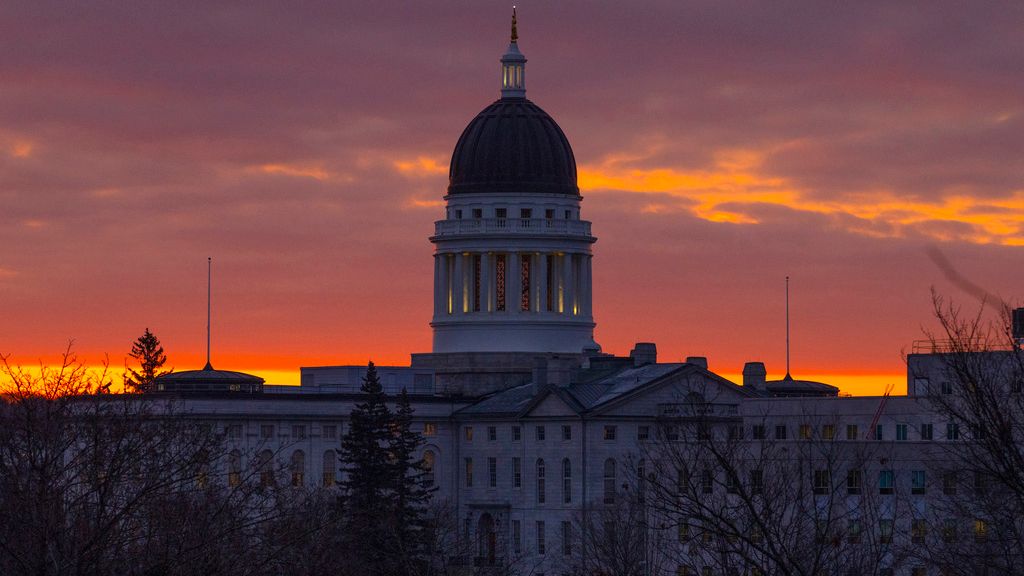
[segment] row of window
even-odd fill
[[[260,485],[266,487],[276,485],[277,477],[274,465],[274,454],[269,450],[263,450],[256,456],[255,469],[259,476]],[[339,464],[336,452],[332,450],[325,450],[322,456],[322,479],[321,486],[326,487],[333,487],[338,481]],[[294,450],[291,455],[288,468],[291,485],[297,487],[305,485],[306,459],[305,452],[301,450]],[[237,448],[228,454],[228,484],[232,487],[240,485],[243,477],[242,454]],[[428,486],[434,486],[436,481],[435,473],[436,455],[432,450],[426,450],[423,455],[423,481]]]
[[[602,435],[603,440],[610,441],[616,440],[617,434],[617,426],[613,425],[604,425]],[[547,436],[546,433],[547,430],[545,425],[536,425],[534,428],[534,439],[537,441],[545,441]],[[498,426],[486,426],[486,437],[488,441],[498,441]],[[572,440],[572,425],[561,425],[561,440],[566,441]],[[522,441],[522,427],[518,425],[511,426],[511,441]],[[472,442],[474,438],[474,426],[463,426],[463,437],[466,442]],[[644,432],[646,439],[648,432],[648,427],[641,426]]]
[[[241,439],[243,435],[243,424],[229,424],[224,427],[224,435],[229,439]],[[321,428],[321,437],[327,439],[338,439],[341,426],[333,424],[323,424]],[[278,428],[273,424],[261,424],[259,432],[260,438],[266,440],[273,439]],[[299,440],[307,439],[307,426],[300,424],[290,426],[291,438]],[[437,436],[437,423],[427,422],[423,424],[423,436]],[[282,426],[281,435],[285,434],[287,429]]]
[[[854,544],[862,543],[865,537],[863,522],[857,519],[846,520],[845,532],[838,531],[826,521],[820,521],[816,529],[816,538],[820,543],[842,539]],[[938,528],[944,542],[951,543],[959,540],[964,522],[954,519],[945,519]],[[929,532],[929,523],[923,519],[912,519],[909,523],[911,544],[924,544]],[[879,519],[877,527],[877,542],[881,544],[889,544],[893,543],[895,522],[893,519]],[[974,541],[983,542],[988,539],[990,531],[987,521],[975,518],[972,522]],[[698,531],[698,527],[681,522],[678,526],[678,539],[681,544],[694,540],[694,532]],[[716,538],[712,531],[700,531],[699,538],[705,543],[711,543]],[[763,540],[763,535],[758,532],[756,528],[752,528],[749,537],[754,544]],[[726,539],[734,542],[739,539],[735,536],[727,536]]]
[[[571,522],[567,521],[561,521],[561,553],[566,556],[570,556],[573,551],[573,526]],[[535,536],[536,552],[539,556],[547,554],[547,533],[545,521],[535,521],[535,528],[534,532]],[[516,518],[511,521],[512,543],[513,553],[520,556],[523,552],[523,543],[522,522]]]
[[[493,212],[493,216],[489,215],[487,216],[499,219],[504,219],[508,218],[508,209],[504,207],[496,207]],[[530,219],[534,218],[534,210],[531,208],[519,208],[519,219]],[[469,214],[475,219],[480,219],[484,217],[483,208],[471,208]],[[556,209],[546,208],[544,211],[544,218],[550,220],[556,218]],[[450,214],[454,214],[454,219],[463,219],[465,213],[463,208],[455,208]],[[565,220],[572,219],[572,209],[564,209],[562,213]]]
[[[614,504],[616,485],[616,461],[610,458],[605,460],[603,468],[603,501],[607,504]],[[535,462],[536,500],[539,505],[547,502],[547,462],[542,458],[538,458]],[[562,503],[568,504],[573,502],[572,486],[572,463],[568,457],[561,460],[561,487]],[[518,457],[512,457],[510,470],[513,489],[522,489],[522,459]],[[498,459],[494,457],[487,457],[487,488],[497,488],[498,480]],[[466,488],[474,488],[474,460],[471,456],[464,459],[464,484]]]

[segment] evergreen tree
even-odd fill
[[[160,341],[147,327],[143,335],[133,342],[129,356],[139,362],[140,367],[139,371],[126,366],[125,383],[126,390],[134,392],[145,392],[156,377],[171,372],[161,370],[167,359]]]
[[[344,435],[341,443],[342,501],[344,506],[343,539],[347,563],[354,569],[354,573],[389,575],[398,573],[391,568],[395,562],[394,551],[392,493],[394,464],[390,454],[392,415],[385,402],[385,396],[374,365],[370,362],[360,390],[366,397],[351,411],[349,431]]]
[[[412,429],[413,409],[410,404],[407,391],[403,388],[399,397],[391,428],[390,451],[392,458],[393,472],[392,505],[394,509],[395,533],[397,540],[399,557],[403,560],[403,573],[409,573],[422,567],[427,551],[427,532],[425,524],[428,503],[432,489],[426,485],[426,474],[423,461],[418,455],[419,449],[425,442],[421,434]]]

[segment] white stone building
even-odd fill
[[[411,366],[378,368],[387,394],[405,389],[411,394],[438,498],[450,501],[473,551],[465,563],[523,565],[534,573],[569,573],[578,546],[574,526],[583,510],[609,504],[653,441],[672,441],[678,426],[708,416],[752,440],[795,445],[810,438],[877,447],[892,458],[863,471],[863,491],[906,491],[919,509],[939,483],[924,473],[928,446],[956,439],[958,432],[933,415],[920,397],[839,397],[834,386],[791,379],[766,381],[763,363],[747,363],[738,384],[717,375],[704,357],[690,357],[683,363],[658,363],[655,344],[638,343],[628,358],[603,354],[593,337],[592,277],[594,235],[582,214],[573,150],[555,120],[526,98],[525,65],[513,26],[512,40],[501,62],[501,97],[473,118],[454,147],[444,217],[434,224],[433,351],[412,355]],[[179,396],[190,413],[213,420],[237,451],[227,465],[231,474],[270,454],[284,460],[297,483],[330,487],[337,481],[337,449],[366,367],[303,367],[300,387],[264,386],[259,378],[208,368],[176,373],[158,380],[158,392]],[[928,374],[913,374],[907,384],[921,395]],[[910,535],[910,524],[889,529]]]

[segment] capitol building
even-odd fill
[[[408,391],[415,410],[415,427],[427,441],[421,450],[436,500],[448,502],[467,546],[461,562],[468,567],[522,567],[522,574],[573,574],[587,548],[582,519],[589,513],[607,513],[638,494],[638,485],[674,466],[665,446],[684,441],[693,424],[723,436],[722,445],[758,444],[757,453],[794,461],[795,477],[781,479],[787,488],[804,485],[809,494],[843,493],[843,539],[915,544],[948,478],[937,467],[943,445],[958,439],[961,431],[932,408],[926,398],[945,389],[949,377],[930,349],[910,356],[906,396],[843,397],[835,386],[791,377],[768,381],[764,364],[752,357],[737,383],[717,374],[713,358],[690,356],[683,362],[660,362],[656,343],[637,342],[627,357],[608,354],[593,337],[599,314],[592,306],[594,251],[602,223],[587,220],[571,143],[553,118],[527,97],[526,65],[514,24],[511,40],[501,60],[500,97],[472,118],[453,147],[444,211],[428,239],[435,246],[431,352],[413,353],[409,366],[377,366],[386,394]],[[274,458],[298,483],[332,489],[338,481],[340,439],[347,431],[347,418],[357,401],[365,366],[301,367],[301,386],[268,386],[258,377],[207,367],[202,370],[177,372],[157,378],[154,393],[178,399],[185,412],[214,424],[232,449],[228,473]],[[648,574],[755,574],[755,568],[726,570],[705,552],[685,552],[700,543],[700,531],[663,508],[646,512],[640,550]],[[708,500],[727,502],[739,480],[712,467],[688,468],[687,477]],[[913,556],[871,545],[879,574],[926,575]],[[829,445],[829,463],[817,465],[805,447]],[[761,482],[762,468],[751,469],[750,482]],[[977,529],[967,518],[961,533]]]

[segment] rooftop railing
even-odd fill
[[[507,234],[542,235],[546,234],[559,235],[590,236],[591,232],[591,225],[590,221],[538,218],[475,218],[471,219],[440,220],[435,222],[435,236],[486,233]]]

